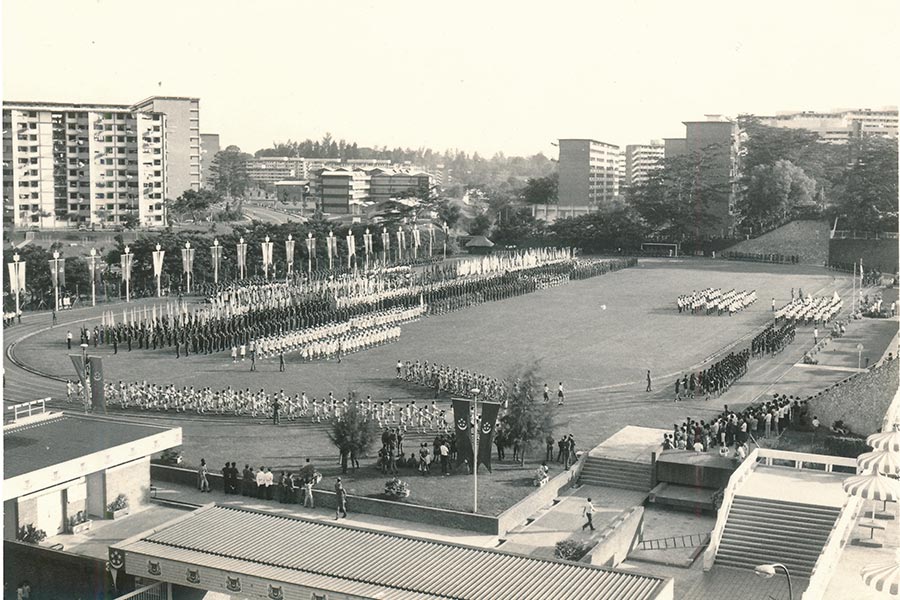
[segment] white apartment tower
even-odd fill
[[[560,206],[595,206],[613,201],[619,194],[620,171],[622,167],[621,153],[617,145],[589,139],[559,139],[559,179],[558,202]]]
[[[123,224],[131,216],[136,216],[141,226],[163,225],[164,221],[164,205],[166,186],[165,154],[166,115],[155,112],[136,112],[119,105],[86,105],[31,102],[4,103],[2,114],[3,138],[3,195],[5,207],[12,209],[14,222],[19,227],[61,228],[87,224]]]

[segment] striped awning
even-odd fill
[[[159,528],[110,547],[110,564],[122,566],[126,573],[216,591],[251,597],[291,597],[288,589],[310,589],[337,594],[414,600],[434,598],[517,600],[534,598],[544,600],[652,600],[672,593],[669,579],[596,567],[585,564],[537,558],[324,522],[211,504]]]
[[[886,475],[895,475],[900,474],[900,453],[887,450],[875,450],[875,451],[862,454],[857,458],[857,464],[861,472],[872,471]]]
[[[894,430],[886,432],[872,434],[867,437],[867,444],[877,450],[900,451],[900,431],[894,429]]]
[[[847,478],[843,484],[843,490],[847,493],[854,496],[858,496],[864,499],[880,501],[896,501],[900,500],[900,481],[873,472]]]
[[[878,591],[894,596],[900,595],[900,550],[892,560],[873,563],[862,568],[861,575],[866,585],[872,587]]]

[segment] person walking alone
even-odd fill
[[[205,492],[210,493],[210,488],[208,480],[208,468],[206,464],[205,459],[201,458],[200,465],[198,472],[198,482],[199,490],[201,493]]]
[[[346,502],[346,492],[342,485],[341,478],[337,476],[334,488],[337,503],[335,520],[338,520],[342,515],[345,519],[347,517]]]
[[[583,515],[586,519],[586,522],[582,526],[582,530],[590,526],[591,531],[595,531],[592,521],[592,517],[596,508],[592,505],[592,500],[589,496],[586,501],[586,504],[583,509]]]
[[[646,392],[651,392],[652,390],[651,377],[651,373],[649,369],[648,368],[646,375],[647,386],[646,387]]]

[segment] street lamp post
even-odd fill
[[[20,269],[23,266],[20,262],[20,255],[16,252],[13,256],[13,261],[14,274],[12,278],[12,287],[15,292],[15,303],[16,317],[21,324],[20,295],[21,290],[20,288],[20,284],[23,278],[20,275]]]
[[[214,273],[214,283],[218,284],[219,263],[221,259],[221,248],[219,242],[216,237],[213,242],[212,258]]]
[[[53,276],[55,300],[55,309],[57,312],[60,310],[59,293],[59,273],[60,253],[57,251],[53,251],[53,267],[54,271]]]
[[[91,248],[90,252],[91,276],[91,284],[92,306],[96,306],[96,264],[97,252],[95,248]]]
[[[760,565],[755,568],[755,573],[762,578],[768,579],[774,576],[777,568],[783,570],[786,576],[788,585],[788,600],[793,600],[791,576],[786,566],[780,563],[773,563],[771,564],[766,564]]]

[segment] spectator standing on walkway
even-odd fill
[[[68,350],[71,350],[71,344],[73,337],[71,330],[68,330],[66,335],[67,347]]]
[[[208,479],[208,468],[206,464],[205,459],[201,458],[200,465],[198,472],[198,484],[200,492],[210,492],[209,484]]]
[[[314,478],[311,476],[304,478],[303,483],[304,498],[303,503],[304,508],[315,508],[313,494]]]
[[[338,520],[342,515],[345,519],[347,517],[346,502],[346,492],[343,487],[340,477],[337,477],[334,488],[337,503],[335,520]]]
[[[590,526],[591,531],[595,531],[595,529],[592,522],[592,518],[595,511],[595,508],[592,503],[592,500],[589,496],[586,501],[586,504],[583,509],[583,515],[586,519],[586,522],[582,526],[582,530]]]
[[[651,392],[652,390],[651,373],[649,369],[647,371],[646,377],[647,383],[646,392]]]

